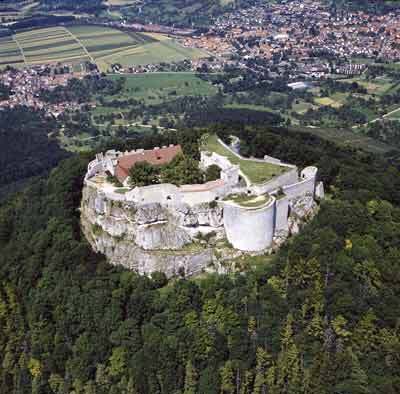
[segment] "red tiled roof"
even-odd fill
[[[136,163],[141,162],[146,162],[153,165],[161,165],[166,164],[172,161],[174,157],[183,152],[180,145],[175,145],[167,147],[156,149],[149,150],[145,150],[139,153],[134,153],[123,156],[119,158],[115,169],[115,174],[119,181],[122,182],[128,177],[129,171]]]

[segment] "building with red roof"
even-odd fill
[[[148,163],[152,165],[164,165],[170,163],[178,154],[182,154],[182,150],[180,145],[171,145],[167,147],[157,148],[149,150],[141,150],[126,154],[118,158],[115,167],[115,175],[122,184],[125,181],[129,174],[129,170],[138,162],[144,162]]]

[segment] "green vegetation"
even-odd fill
[[[0,393],[5,394],[95,393],[99,394],[142,393],[197,393],[212,394],[243,393],[295,394],[382,393],[395,394],[399,392],[400,342],[398,325],[400,288],[400,207],[400,174],[398,168],[375,156],[342,148],[311,135],[261,127],[257,130],[230,129],[230,133],[246,135],[249,143],[263,142],[252,147],[273,156],[280,152],[282,159],[300,164],[317,164],[332,199],[321,204],[320,212],[306,228],[272,256],[247,257],[234,262],[237,269],[247,271],[223,275],[204,275],[198,281],[179,278],[168,282],[163,274],[157,273],[150,278],[107,264],[103,257],[90,250],[80,231],[79,214],[82,180],[89,159],[77,156],[64,162],[46,178],[41,179],[0,206]]]
[[[154,73],[131,75],[123,75],[125,82],[122,91],[117,96],[107,97],[103,97],[103,105],[106,106],[108,101],[133,98],[136,100],[142,100],[146,104],[157,104],[168,101],[174,100],[179,97],[198,96],[211,96],[217,93],[217,89],[209,83],[197,77],[195,73],[187,72],[177,73],[168,72],[164,73]],[[107,77],[112,80],[119,79],[122,77],[114,74]]]
[[[23,53],[26,63],[31,64],[40,64],[54,62],[74,62],[85,61],[90,59],[87,53],[80,43],[76,41],[64,27],[47,28],[18,33],[15,35],[15,39]]]
[[[275,176],[283,174],[288,168],[268,163],[255,161],[248,159],[241,159],[231,151],[223,146],[218,140],[218,138],[214,133],[205,138],[201,149],[219,154],[228,158],[232,164],[236,164],[239,165],[242,172],[251,182],[257,184],[264,183]]]
[[[204,183],[206,179],[206,175],[200,169],[197,161],[189,157],[179,154],[170,163],[162,165],[155,166],[145,162],[137,162],[129,171],[130,182],[132,186],[144,186],[161,183],[170,183],[178,186],[186,184],[195,184]]]
[[[120,10],[124,15],[147,22],[171,25],[184,26],[191,28],[194,26],[203,26],[209,24],[212,18],[235,7],[239,8],[251,4],[250,0],[238,0],[234,2],[231,0],[219,0],[215,1],[203,0],[190,1],[178,0],[144,0],[141,4],[140,10],[138,7],[126,7]]]
[[[55,139],[47,137],[56,127],[54,120],[44,117],[43,114],[24,107],[18,107],[14,109],[5,109],[0,112],[0,197],[2,197],[4,191],[12,189],[14,185],[22,184],[28,178],[42,174],[54,167],[61,159],[67,157],[67,153],[60,149]]]
[[[248,208],[258,208],[267,204],[270,200],[270,196],[268,195],[263,195],[257,196],[245,194],[232,194],[227,196],[223,199],[226,201],[231,201],[243,207]]]
[[[0,37],[0,68],[1,68],[7,65],[11,65],[15,67],[20,66],[24,64],[24,60],[21,52],[16,42],[10,37]]]
[[[72,25],[67,27],[61,26],[36,29],[20,32],[12,37],[0,37],[0,65],[18,65],[25,62],[29,64],[41,64],[54,62],[77,63],[89,60],[96,63],[102,72],[109,70],[112,64],[118,63],[124,66],[131,66],[167,62],[177,62],[187,59],[193,59],[206,56],[205,52],[195,49],[185,48],[174,40],[160,34],[156,40],[155,35],[123,31],[105,26],[83,25]]]

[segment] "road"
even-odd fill
[[[374,119],[362,125],[356,125],[352,127],[353,129],[361,127],[365,127],[369,124],[374,123],[378,121],[388,117],[393,114],[400,111],[400,108],[395,109],[385,114],[380,117]]]

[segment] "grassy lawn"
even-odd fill
[[[270,201],[270,197],[267,195],[262,195],[258,196],[242,194],[231,194],[224,198],[225,201],[230,201],[235,203],[243,207],[248,208],[257,208],[262,206],[266,204]]]
[[[118,194],[124,194],[131,190],[132,189],[126,188],[117,188],[119,189],[115,189],[114,192]]]
[[[330,106],[334,108],[338,108],[342,106],[342,103],[339,102],[329,97],[318,97],[313,100],[317,103],[316,104],[327,106]]]
[[[126,80],[123,90],[119,95],[109,97],[113,99],[126,99],[133,98],[137,100],[142,100],[147,104],[156,104],[173,100],[181,96],[211,96],[217,93],[217,88],[207,82],[200,79],[193,73],[150,73],[146,74],[123,75]],[[109,79],[116,79],[121,78],[121,75],[110,75]]]
[[[268,163],[241,159],[234,154],[228,149],[227,149],[221,144],[220,144],[216,135],[210,135],[204,143],[202,149],[219,154],[228,158],[232,164],[238,164],[243,174],[247,176],[250,181],[255,184],[262,184],[276,176],[282,174],[287,171],[288,168]]]

